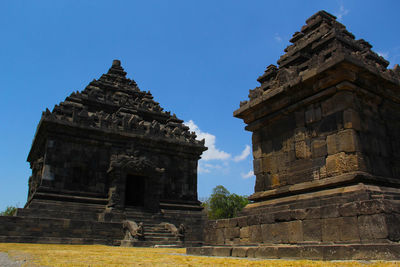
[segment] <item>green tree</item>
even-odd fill
[[[0,212],[0,216],[13,216],[17,209],[17,207],[15,206],[6,206],[8,207],[4,210],[6,211]]]
[[[221,185],[217,185],[213,190],[212,194],[203,204],[207,212],[210,219],[215,219],[232,218],[236,216],[238,212],[240,212],[249,202],[246,196],[242,196],[235,194],[231,194],[226,188]]]

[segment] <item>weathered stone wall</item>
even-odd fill
[[[355,171],[362,171],[379,176],[390,177],[398,177],[399,162],[397,154],[398,142],[395,137],[399,131],[399,104],[389,100],[382,101],[382,98],[354,85],[347,84],[346,90],[337,91],[337,88],[333,87],[337,92],[327,99],[323,98],[303,106],[290,114],[281,116],[276,120],[254,132],[252,140],[253,144],[254,170],[256,178],[255,192],[278,188],[283,186],[323,179]]]
[[[91,221],[76,220],[55,218],[29,218],[17,216],[0,216],[0,242],[12,242],[35,243],[54,243],[77,244],[97,244],[118,245],[118,242],[123,238],[122,223],[110,223]]]
[[[370,186],[356,185],[341,190],[333,189],[323,193],[310,193],[301,197],[292,197],[282,198],[279,202],[271,200],[266,202],[261,206],[248,207],[238,218],[208,221],[205,228],[205,243],[209,245],[245,245],[276,244],[309,244],[334,243],[338,244],[355,243],[387,243],[400,241],[400,210],[397,198],[400,194],[400,189],[392,190],[393,199],[383,199],[381,191],[387,189]]]
[[[59,136],[54,140],[50,139],[47,143],[45,150],[43,168],[37,171],[43,176],[42,186],[46,186],[48,190],[52,190],[61,193],[81,193],[88,196],[95,195],[103,197],[107,197],[109,182],[109,175],[107,171],[110,166],[110,159],[112,154],[121,154],[125,153],[126,147],[140,147],[143,155],[145,155],[157,166],[165,169],[165,173],[159,181],[160,185],[161,199],[184,200],[197,201],[197,159],[182,155],[170,155],[139,143],[126,141],[118,146],[112,144],[118,141],[109,139],[101,140],[97,135],[89,136],[87,140],[80,138],[73,138],[66,136],[64,139]]]

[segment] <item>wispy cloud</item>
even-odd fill
[[[250,170],[249,172],[245,174],[246,173],[241,173],[242,178],[246,179],[250,178],[254,176],[254,174],[253,170]]]
[[[198,168],[198,173],[210,173],[211,171],[212,170],[203,167],[202,164],[199,163]]]
[[[225,160],[230,158],[232,156],[228,153],[223,151],[216,148],[216,136],[206,132],[201,131],[197,125],[191,120],[188,122],[183,123],[186,125],[190,128],[190,131],[194,131],[197,135],[197,139],[200,140],[205,139],[205,146],[209,149],[203,153],[202,158],[202,159],[206,161],[211,160]]]
[[[282,37],[277,33],[275,33],[274,38],[275,41],[279,43],[282,42]]]
[[[377,53],[378,55],[384,57],[382,58],[388,59],[389,57],[389,52],[377,51]]]
[[[345,15],[346,15],[351,11],[347,9],[346,9],[343,4],[342,1],[340,4],[339,11],[335,13],[335,15],[337,18],[337,20],[341,21]]]
[[[198,172],[201,173],[206,173],[217,172],[224,175],[229,174],[230,170],[229,162],[226,160],[221,163],[223,164],[213,164],[207,163],[200,159],[198,167]]]
[[[250,154],[250,146],[248,145],[247,144],[245,148],[240,155],[234,157],[233,160],[233,161],[238,162],[246,159]]]

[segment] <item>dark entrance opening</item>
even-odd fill
[[[145,183],[145,177],[143,176],[131,175],[127,175],[125,199],[125,205],[128,206],[144,206]]]

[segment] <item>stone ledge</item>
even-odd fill
[[[323,260],[400,260],[400,243],[395,243],[391,244],[338,244],[332,245],[328,244],[310,245],[287,245],[265,246],[216,246],[190,247],[185,250],[188,255],[211,256],[223,256],[250,257],[270,259],[300,259]]]
[[[386,177],[374,176],[368,173],[364,172],[352,172],[336,176],[319,180],[315,180],[310,182],[306,182],[265,191],[257,192],[253,194],[249,197],[249,200],[258,201],[266,200],[276,198],[292,195],[304,193],[317,189],[337,186],[345,184],[363,182],[375,183],[382,184],[390,185],[394,184],[399,185],[400,183],[398,180]],[[257,206],[254,204],[249,204],[248,207]]]

